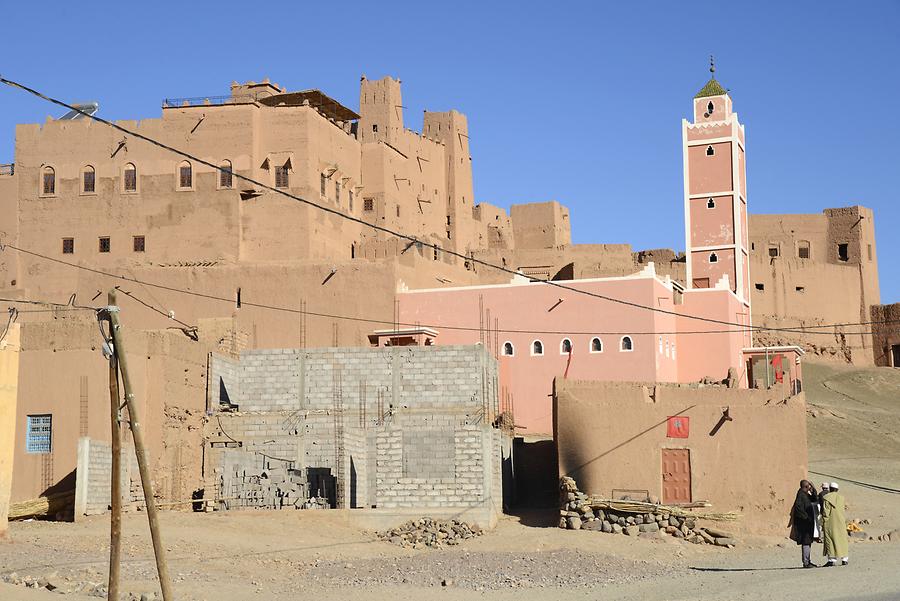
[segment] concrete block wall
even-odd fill
[[[240,373],[240,360],[212,353],[209,356],[207,400],[207,410],[217,410],[220,404],[236,403],[236,399],[241,398],[240,389],[241,378]]]
[[[219,474],[215,490],[227,495],[229,488],[224,474],[235,472],[234,451],[222,448],[240,441],[240,453],[297,458],[296,468],[329,468],[338,479],[338,507],[419,508],[487,508],[498,513],[502,507],[501,434],[491,426],[498,409],[497,364],[481,345],[467,346],[251,350],[242,353],[238,363],[213,355],[210,360],[209,396],[212,410],[218,410],[220,389],[224,387],[231,404],[239,406],[239,413],[218,412],[210,422],[212,447],[207,455],[207,473]]]
[[[77,520],[78,516],[99,514],[108,511],[111,502],[112,464],[111,443],[86,437],[80,437],[78,444],[76,475],[75,514]],[[134,503],[143,503],[143,491],[133,445],[124,445],[123,458],[121,462],[121,486],[123,507]]]

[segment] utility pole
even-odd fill
[[[106,309],[111,325],[111,334],[113,341],[113,354],[121,372],[129,421],[133,437],[151,535],[163,601],[174,601],[166,559],[158,522],[158,516],[140,420],[139,414],[128,371],[126,354],[119,322],[119,308],[116,304],[116,293],[114,289],[109,292],[108,299],[109,305]]]
[[[111,509],[110,532],[110,557],[109,564],[108,601],[119,601],[119,584],[121,545],[121,502],[122,498],[121,487],[121,439],[120,416],[120,396],[118,382],[118,364],[114,349],[110,347],[109,366],[109,378],[111,425]],[[107,313],[106,318],[109,328],[111,340],[113,327],[111,319]],[[115,303],[115,294],[110,294],[108,302],[111,308]]]

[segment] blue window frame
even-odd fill
[[[52,429],[52,415],[28,415],[27,420],[26,447],[26,453],[43,454],[51,453]]]

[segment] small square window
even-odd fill
[[[760,291],[764,291],[764,284],[762,283],[756,283],[755,285],[755,289]]]
[[[63,254],[74,254],[74,238],[64,238],[62,241],[62,250]]]
[[[803,286],[796,286],[794,290],[801,293],[805,292],[805,287]]]
[[[372,131],[376,133],[378,132],[378,126],[377,124],[373,124],[372,127]]]
[[[801,246],[798,250],[798,257],[806,259],[810,258],[810,250],[808,246]]]
[[[364,211],[373,211],[374,209],[374,199],[370,198],[365,198],[364,201]]]
[[[778,246],[770,245],[768,249],[768,255],[773,258],[779,256],[779,250]]]
[[[145,236],[133,236],[133,248],[134,252],[145,252]]]
[[[26,453],[33,454],[49,454],[52,450],[52,415],[28,415],[27,420],[26,443]]]
[[[99,237],[99,253],[109,253],[111,248],[110,237]]]

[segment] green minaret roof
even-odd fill
[[[695,98],[709,97],[712,96],[725,95],[727,92],[717,80],[713,76],[695,96]]]
[[[715,67],[713,55],[710,55],[710,65],[709,70],[711,74],[711,78],[695,96],[695,98],[698,98],[723,95],[727,94],[727,90],[723,88],[719,82],[715,78]]]

